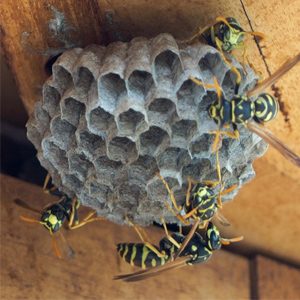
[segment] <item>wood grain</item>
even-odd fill
[[[263,163],[259,160],[254,164],[257,174],[256,178],[244,187],[233,201],[224,205],[223,213],[234,226],[223,228],[228,235],[240,234],[244,235],[244,242],[240,245],[236,245],[235,248],[248,254],[253,254],[257,252],[273,256],[300,266],[300,240],[296,237],[300,236],[300,215],[299,204],[300,182],[279,171],[266,161]]]
[[[288,59],[299,53],[300,45],[300,32],[298,29],[300,26],[300,2],[296,0],[284,1],[273,0],[269,1],[264,1],[242,0],[244,2],[245,10],[252,25],[253,30],[263,32],[267,35],[266,39],[262,42],[260,48],[265,60],[262,65],[255,65],[258,70],[265,70],[267,66],[269,72],[265,76],[273,73]],[[300,88],[299,84],[300,72],[300,63],[274,85],[278,88],[281,95],[280,100],[282,108],[281,113],[267,126],[283,141],[300,156],[300,132],[299,128],[300,110],[299,102]],[[300,170],[285,160],[275,150],[270,149],[268,154],[263,158],[280,171],[299,181],[300,179]]]
[[[98,9],[96,1],[72,0],[67,0],[63,1],[55,0],[43,0],[39,1],[31,0],[16,1],[12,0],[0,1],[0,19],[1,39],[2,49],[13,72],[18,86],[20,95],[28,112],[32,112],[34,103],[41,97],[41,87],[47,77],[44,67],[48,59],[52,56],[60,53],[70,47],[83,46],[101,41],[100,37],[101,31],[100,22],[97,13]]]
[[[290,266],[277,262],[265,257],[261,256],[257,256],[254,262],[256,270],[255,271],[256,274],[257,290],[256,289],[257,298],[261,300],[267,300],[276,299],[280,300],[286,299],[295,300],[300,298],[300,270]]]
[[[106,299],[249,299],[249,264],[247,259],[224,251],[217,252],[208,263],[169,272],[162,276],[137,283],[126,283],[113,281],[112,276],[119,273],[130,272],[132,268],[116,258],[115,246],[116,242],[139,241],[132,229],[124,226],[120,226],[107,222],[94,223],[75,231],[67,231],[65,235],[69,242],[76,251],[76,258],[60,260],[55,257],[51,248],[50,236],[42,227],[21,222],[19,218],[19,214],[31,215],[14,204],[13,199],[18,197],[27,201],[36,207],[41,207],[54,200],[53,197],[44,194],[39,187],[2,175],[1,182],[1,299]],[[162,230],[151,228],[148,232],[151,238],[157,241],[162,235]]]

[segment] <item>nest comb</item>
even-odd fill
[[[95,45],[88,46],[84,49],[76,48],[65,52],[53,65],[53,75],[44,83],[41,101],[37,102],[33,113],[27,124],[28,137],[37,149],[39,162],[49,171],[55,185],[70,197],[77,196],[83,204],[95,209],[98,214],[118,223],[123,223],[125,214],[130,216],[136,224],[145,225],[159,220],[162,215],[169,221],[175,221],[165,207],[167,192],[161,181],[156,175],[158,171],[167,180],[175,194],[179,203],[184,201],[188,175],[196,180],[216,180],[216,157],[211,151],[214,136],[208,133],[218,128],[208,114],[207,108],[217,97],[215,90],[206,90],[190,81],[188,76],[194,76],[207,83],[212,82],[213,76],[217,78],[227,98],[233,95],[235,87],[235,76],[224,62],[216,49],[199,43],[191,46],[181,45],[169,34],[161,34],[152,39],[136,38],[129,43],[115,42],[106,47]],[[240,140],[224,138],[220,154],[222,176],[227,186],[238,184],[239,188],[255,175],[252,166],[253,160],[264,153],[266,145],[262,140],[244,128],[240,128]],[[247,66],[246,72],[234,59],[233,64],[244,75],[240,88],[241,93],[252,87],[256,81],[255,73]],[[225,201],[232,199],[236,191],[226,196]]]

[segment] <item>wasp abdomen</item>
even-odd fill
[[[122,243],[117,245],[117,250],[120,255],[125,261],[133,266],[141,267],[142,269],[159,266],[165,264],[166,261],[168,257],[167,256],[163,257],[160,257],[143,243]]]
[[[277,114],[279,107],[277,100],[270,95],[268,94],[262,94],[254,101],[255,107],[255,115],[254,117],[255,121],[260,122],[267,122],[275,118]]]

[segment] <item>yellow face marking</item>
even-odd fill
[[[191,249],[193,249],[191,250],[195,252],[198,248],[196,247],[198,246],[193,245],[192,245]]]
[[[134,244],[132,251],[130,262],[131,266],[134,266],[134,260],[136,256],[137,250],[135,245]]]
[[[58,223],[58,220],[56,216],[52,214],[51,213],[48,219],[51,224],[54,225]]]
[[[142,251],[142,259],[141,263],[142,269],[145,269],[146,267],[145,262],[147,258],[148,254],[150,251],[146,245],[144,245]]]

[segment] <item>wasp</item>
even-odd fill
[[[239,138],[238,124],[242,124],[258,135],[280,152],[283,156],[300,168],[300,157],[291,150],[277,138],[268,130],[260,125],[273,120],[276,116],[279,109],[278,100],[271,95],[266,93],[260,93],[266,88],[272,85],[300,61],[300,52],[299,54],[285,62],[274,74],[257,85],[254,88],[243,95],[236,94],[230,99],[226,99],[215,77],[213,84],[206,84],[194,77],[189,77],[193,82],[206,88],[212,88],[216,90],[217,94],[217,100],[210,105],[208,109],[208,113],[218,126],[219,130],[212,132],[217,135],[213,145],[214,152],[217,149],[221,135],[225,135],[231,138]],[[221,128],[227,128],[232,126],[233,131],[221,130]],[[251,97],[256,95],[258,95],[252,102]]]
[[[239,71],[228,61],[224,54],[225,53],[230,54],[233,50],[238,49],[243,49],[243,56],[244,62],[246,56],[245,35],[251,35],[256,37],[261,40],[265,38],[264,34],[260,32],[249,32],[244,30],[236,19],[232,17],[224,17],[220,16],[216,18],[215,22],[203,28],[198,28],[197,32],[189,39],[182,42],[190,44],[201,37],[205,40],[207,44],[219,50],[224,61],[230,66],[232,70],[236,75],[236,82],[239,84],[241,81],[241,75]]]
[[[148,242],[147,244],[143,238],[143,243],[122,243],[117,245],[117,250],[119,254],[125,261],[133,266],[141,267],[144,270],[129,274],[118,275],[113,278],[116,280],[133,281],[137,281],[158,275],[168,270],[205,262],[212,256],[213,251],[220,249],[222,245],[227,245],[233,242],[241,241],[244,237],[238,237],[230,239],[222,238],[218,229],[213,223],[209,222],[205,234],[205,239],[198,232],[194,232],[185,247],[180,254],[178,258],[174,259],[174,254],[178,253],[187,236],[177,232],[169,234],[165,222],[162,220],[166,235],[166,236],[161,239],[158,247]]]
[[[221,213],[217,210],[222,207],[222,202],[221,198],[222,196],[231,192],[236,188],[236,185],[224,190],[224,185],[219,182],[221,181],[207,181],[197,182],[188,177],[188,186],[185,201],[183,206],[178,205],[177,201],[173,192],[164,178],[159,174],[157,174],[165,186],[174,208],[170,207],[168,203],[166,203],[167,208],[171,211],[182,224],[188,226],[194,221],[199,220],[199,228],[204,228],[209,220],[210,220],[216,215],[222,223],[224,225],[229,225],[229,223]],[[215,190],[216,186],[221,185],[222,185],[218,194]]]
[[[82,227],[88,223],[93,222],[98,220],[102,220],[102,218],[94,216],[96,212],[94,211],[90,213],[80,222],[79,221],[78,210],[80,206],[80,202],[77,198],[73,198],[73,199],[61,194],[61,198],[58,202],[50,204],[41,210],[40,210],[29,205],[26,201],[19,199],[14,200],[15,204],[33,212],[40,214],[40,219],[36,219],[29,217],[24,216],[20,216],[21,220],[31,223],[35,223],[43,225],[49,232],[52,237],[52,245],[55,253],[57,257],[62,258],[62,254],[58,247],[55,239],[55,235],[59,235],[64,243],[67,245],[68,250],[68,254],[72,255],[74,252],[72,248],[68,244],[66,240],[60,230],[63,226],[65,222],[67,222],[68,228],[72,230]],[[51,176],[47,175],[44,185],[43,189],[46,193],[50,193],[55,192],[56,188],[54,187],[47,189],[48,182]]]

